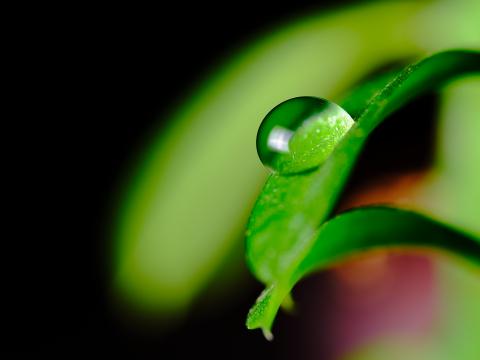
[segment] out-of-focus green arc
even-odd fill
[[[244,51],[228,64],[173,116],[169,130],[159,135],[149,149],[141,166],[136,169],[118,216],[114,270],[116,288],[128,302],[146,310],[172,312],[185,308],[205,285],[239,236],[245,223],[249,208],[266,174],[255,153],[255,135],[262,117],[274,106],[285,99],[302,95],[327,97],[333,100],[350,86],[371,70],[384,63],[450,47],[467,47],[478,46],[476,10],[477,5],[467,0],[463,2],[388,3],[364,5],[326,15],[310,17],[271,34]]]

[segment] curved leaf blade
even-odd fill
[[[271,285],[263,292],[249,313],[247,323],[248,329],[262,328],[265,334],[269,335],[273,321],[283,299],[295,285],[299,281],[305,276],[317,270],[326,268],[339,261],[359,252],[364,252],[380,248],[404,248],[421,249],[425,248],[441,250],[456,254],[476,265],[480,265],[480,240],[471,237],[417,213],[398,209],[383,207],[372,207],[353,210],[342,214],[324,223],[314,237],[313,245],[308,254],[296,267],[294,271],[279,282]]]
[[[267,338],[271,337],[270,328],[280,305],[295,283],[311,269],[325,266],[338,258],[364,249],[358,245],[356,234],[347,231],[341,236],[329,233],[323,225],[319,234],[317,227],[326,220],[340,193],[369,134],[391,113],[416,97],[440,86],[453,79],[467,74],[480,72],[480,53],[475,51],[448,51],[433,56],[408,67],[390,79],[390,74],[358,88],[343,104],[357,121],[326,162],[313,172],[291,176],[271,175],[257,201],[248,226],[246,247],[249,266],[258,278],[268,286],[249,313],[247,328],[262,328]],[[383,236],[377,236],[373,242],[375,246],[406,245],[440,247],[477,260],[480,245],[464,235],[451,233],[447,236],[429,236],[439,233],[434,225],[424,226],[423,222],[410,221],[397,223],[389,220],[391,226],[382,230]],[[410,236],[413,240],[409,242],[395,236],[389,236],[399,225],[411,232]],[[407,226],[410,222],[428,230],[414,235],[415,226]],[[423,234],[426,239],[435,239],[429,242],[417,236]],[[381,230],[372,226],[371,231]],[[367,249],[372,242],[366,242]],[[403,216],[400,211],[395,216]],[[325,244],[320,244],[320,236]]]
[[[439,53],[406,68],[384,87],[376,93],[364,87],[354,93],[345,102],[346,110],[356,112],[351,114],[356,123],[323,165],[313,172],[293,176],[271,175],[265,185],[252,212],[248,226],[246,247],[247,261],[251,270],[265,284],[270,285],[289,275],[307,255],[313,243],[314,234],[318,226],[325,221],[333,208],[369,135],[388,115],[415,98],[444,84],[450,80],[466,74],[480,72],[480,53],[476,51],[465,51],[459,50]],[[385,79],[377,83],[384,85]],[[362,104],[367,104],[362,111]]]

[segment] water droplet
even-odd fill
[[[283,102],[270,111],[261,123],[257,136],[257,152],[264,165],[283,174],[292,174],[314,169],[325,161],[338,143],[352,126],[354,122],[348,113],[338,105],[325,99],[310,97],[297,97]]]

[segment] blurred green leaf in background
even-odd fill
[[[228,297],[228,288],[243,276],[243,235],[248,214],[267,174],[255,153],[255,136],[262,118],[276,105],[286,99],[298,96],[316,96],[338,101],[344,93],[373,71],[391,63],[406,64],[434,52],[454,48],[480,48],[479,2],[469,1],[436,1],[367,3],[327,12],[321,11],[275,29],[241,51],[225,65],[171,116],[169,129],[155,136],[141,163],[132,167],[115,226],[114,271],[115,296],[137,311],[168,317],[182,316],[212,280],[218,278],[226,262],[230,263],[228,272],[222,271],[225,281],[217,282],[224,290],[223,296],[210,300],[219,302]],[[480,170],[471,164],[479,163],[480,150],[478,141],[480,105],[478,101],[480,85],[477,80],[461,80],[443,92],[440,116],[441,125],[438,143],[438,163],[416,199],[418,207],[431,215],[478,234],[480,230],[478,218],[480,199],[479,192]],[[452,288],[460,297],[470,299],[472,294],[479,300],[479,284],[472,285],[471,274],[443,262],[439,266],[444,288]],[[480,308],[465,303],[465,318],[480,318]],[[449,329],[464,323],[460,316],[446,315]],[[444,338],[455,339],[448,330]]]

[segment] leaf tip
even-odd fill
[[[267,341],[273,341],[274,335],[273,337],[273,333],[270,330],[266,328],[262,328],[262,332],[264,336]]]

